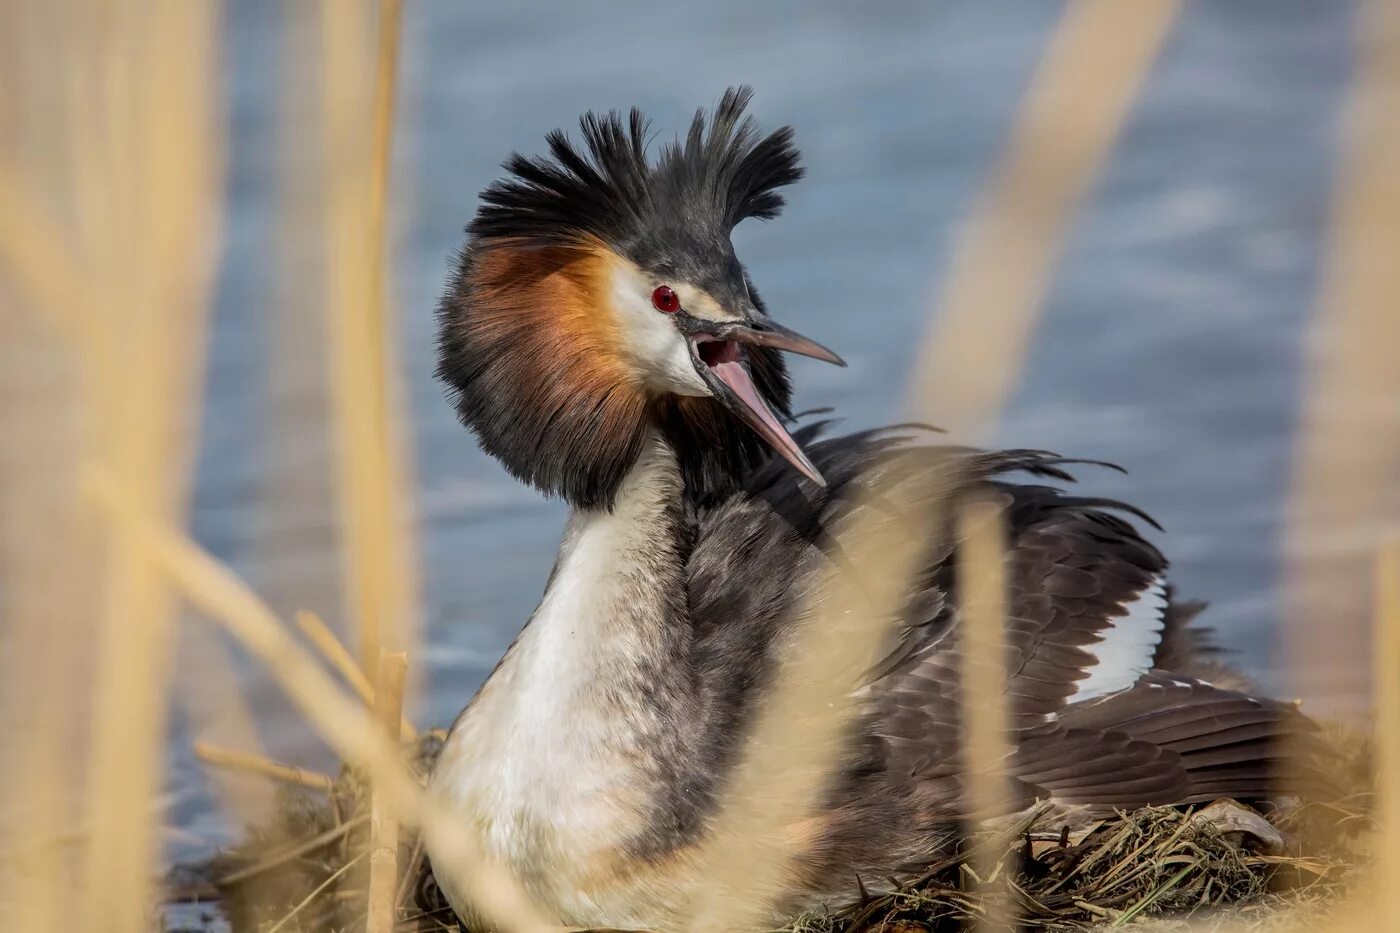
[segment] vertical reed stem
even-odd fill
[[[90,209],[84,245],[101,305],[89,310],[89,335],[102,356],[121,364],[97,372],[85,403],[95,425],[97,458],[117,476],[133,509],[156,520],[178,523],[186,505],[204,349],[203,333],[221,153],[211,106],[216,92],[215,41],[217,18],[212,5],[163,0],[108,17],[89,61],[85,87],[95,98],[82,106],[74,143],[93,161],[84,207]],[[112,525],[106,538],[109,558],[99,585],[102,601],[93,684],[92,740],[88,779],[90,833],[79,927],[137,933],[150,928],[160,838],[157,799],[164,772],[169,680],[177,605],[175,595],[148,551],[135,545],[126,527]]]
[[[969,775],[967,807],[975,830],[978,817],[993,818],[1009,812],[1004,768],[1010,754],[1007,747],[1006,666],[1004,639],[1006,588],[1004,560],[1006,533],[1001,509],[991,501],[975,499],[964,504],[959,516],[957,580],[962,599],[962,637],[961,700],[966,724],[965,766]],[[1003,878],[993,885],[987,884],[1001,854],[983,846],[972,858],[972,866],[983,883],[985,912],[978,928],[982,930],[1002,930],[1010,925]]]
[[[1375,867],[1378,918],[1384,918],[1389,922],[1400,922],[1400,843],[1400,676],[1396,676],[1400,668],[1400,541],[1393,541],[1379,551],[1376,563],[1373,669],[1375,706],[1376,773],[1378,796],[1377,843],[1380,849]]]
[[[328,326],[332,353],[333,405],[337,430],[340,509],[345,530],[347,602],[358,626],[361,668],[373,678],[382,644],[402,645],[414,623],[411,544],[405,522],[407,506],[400,492],[406,453],[396,441],[392,418],[397,363],[385,301],[387,195],[401,4],[396,0],[382,0],[372,122],[364,122],[358,81],[363,28],[354,9],[328,2],[323,5],[324,78],[328,157],[333,160],[326,218],[328,261]],[[371,134],[371,158],[362,158],[366,128]]]
[[[1400,305],[1400,164],[1400,5],[1391,0],[1360,3],[1355,20],[1357,67],[1348,95],[1343,153],[1333,201],[1322,284],[1308,340],[1307,392],[1303,402],[1289,505],[1287,649],[1295,693],[1354,708],[1370,695],[1361,675],[1368,667],[1367,609],[1364,601],[1372,556],[1382,537],[1399,519],[1392,495],[1400,465]]]
[[[370,830],[370,855],[366,933],[392,933],[396,922],[396,897],[398,886],[398,848],[399,828],[396,814],[382,794],[372,791]],[[378,668],[377,689],[375,700],[375,718],[397,746],[401,739],[400,728],[404,684],[407,662],[407,654],[381,652]]]

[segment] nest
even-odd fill
[[[841,910],[801,916],[782,929],[786,933],[910,933],[957,930],[983,918],[1015,915],[1022,930],[1077,931],[1155,917],[1227,911],[1234,922],[1246,919],[1264,930],[1282,914],[1320,904],[1340,892],[1367,862],[1363,831],[1370,825],[1369,751],[1363,738],[1334,734],[1329,768],[1351,789],[1336,800],[1299,804],[1262,817],[1230,800],[1203,809],[1149,808],[1100,822],[1075,838],[1030,832],[1033,816],[1019,826],[969,839],[960,851],[933,864],[921,878]],[[170,903],[214,902],[233,933],[351,930],[364,925],[369,792],[360,776],[346,769],[326,793],[300,788],[285,790],[275,824],[251,829],[245,842],[210,861],[178,872]],[[464,930],[440,893],[416,836],[405,832],[400,838],[396,932],[421,933]],[[443,732],[431,732],[414,743],[412,761],[424,775],[441,748]],[[985,853],[993,853],[992,884],[982,884],[970,866],[986,862]],[[181,930],[212,928],[215,918],[205,913],[199,922],[178,924]]]
[[[201,933],[227,927],[234,933],[317,933],[364,927],[366,908],[366,855],[369,839],[370,797],[368,785],[360,773],[346,767],[325,792],[290,783],[281,786],[275,818],[267,825],[249,827],[245,841],[204,863],[178,867],[171,877],[169,906],[213,905],[221,918],[204,913],[192,922],[185,910],[174,924],[167,922],[167,933]],[[396,898],[397,932],[460,930],[451,909],[438,891],[417,835],[402,829],[399,835],[400,882]],[[440,751],[446,733],[437,730],[423,734],[409,749],[409,763],[419,777],[425,777]]]

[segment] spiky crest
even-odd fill
[[[624,255],[644,262],[659,236],[682,225],[695,237],[727,236],[734,226],[748,217],[767,219],[777,216],[784,202],[777,189],[799,180],[803,173],[790,126],[761,137],[754,118],[743,115],[753,93],[751,88],[729,88],[708,120],[703,108],[697,111],[685,139],[665,145],[655,166],[647,158],[648,119],[637,109],[632,109],[625,123],[620,112],[586,113],[580,121],[583,143],[579,148],[559,129],[547,135],[550,156],[528,157],[515,153],[502,164],[511,176],[494,182],[482,194],[482,206],[467,233],[482,246],[494,240],[522,241],[543,246],[576,245],[589,239],[601,240]]]

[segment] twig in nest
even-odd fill
[[[335,783],[331,777],[317,772],[277,763],[258,755],[225,747],[202,741],[195,741],[194,752],[198,758],[207,763],[265,777],[286,783],[293,784],[328,793],[333,790]]]
[[[337,840],[368,820],[368,815],[364,814],[353,818],[267,859],[218,879],[220,886],[234,885],[263,872],[279,866]]]
[[[315,613],[304,610],[298,612],[295,617],[296,625],[326,661],[340,674],[367,706],[375,706],[374,690],[361,668],[325,622]],[[405,718],[400,716],[401,732],[404,741],[416,741],[418,734],[417,729]]]
[[[308,894],[287,914],[272,927],[267,933],[277,933],[316,897],[365,857],[367,850],[348,861]]]
[[[370,873],[368,887],[366,933],[392,933],[397,911],[397,881],[399,824],[387,802],[377,788],[372,788],[371,804]],[[402,697],[407,661],[406,654],[388,653],[381,650],[377,682],[378,686],[375,708],[376,718],[397,745],[400,740]]]

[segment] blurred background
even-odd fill
[[[509,152],[538,153],[547,130],[574,127],[583,110],[641,107],[665,141],[732,84],[752,84],[762,126],[794,125],[808,171],[780,220],[739,227],[734,244],[773,314],[843,354],[848,370],[793,359],[797,409],[832,408],[848,431],[906,418],[911,381],[963,228],[975,211],[1064,6],[1045,2],[738,3],[470,4],[413,0],[404,5],[388,194],[385,290],[401,380],[385,387],[404,448],[401,520],[422,609],[408,714],[419,726],[446,726],[479,686],[536,604],[555,554],[565,509],[513,481],[458,424],[434,376],[435,305],[477,199]],[[1114,462],[1128,473],[1081,468],[1084,492],[1125,498],[1154,516],[1181,595],[1211,603],[1204,618],[1239,668],[1271,690],[1293,692],[1281,646],[1284,620],[1303,611],[1287,599],[1288,543],[1312,348],[1357,55],[1357,9],[1341,0],[1185,3],[1150,68],[1108,158],[1069,225],[1007,409],[978,440]],[[353,627],[335,475],[344,468],[334,431],[335,293],[325,283],[350,280],[325,207],[364,178],[342,169],[371,144],[333,127],[336,94],[367,111],[375,65],[373,30],[329,41],[318,5],[238,0],[193,30],[213,43],[209,229],[188,241],[192,262],[209,273],[208,332],[187,345],[208,352],[180,384],[194,413],[189,523],[193,538],[232,567],[283,617],[311,608],[351,644]],[[192,741],[242,692],[268,757],[330,771],[335,763],[263,667],[233,654],[236,678],[222,679],[228,646],[205,626],[181,625],[174,655],[166,808],[175,858],[204,854],[238,833],[191,752]],[[45,155],[71,128],[61,115],[107,85],[97,38],[87,50],[62,38],[84,14],[32,4],[14,12],[6,44],[8,155],[29,167],[15,177],[80,231],[91,218],[65,187],[69,163]],[[1336,571],[1305,613],[1314,631],[1336,631],[1344,661],[1308,697],[1332,710],[1365,707],[1370,559],[1378,542],[1400,530],[1400,493],[1391,461],[1384,496],[1304,557]],[[14,315],[0,352],[8,431],[43,388],[73,378]],[[1368,431],[1400,431],[1400,402],[1379,398]],[[71,66],[91,82],[50,89],[39,80]],[[327,82],[336,47],[344,82]]]

